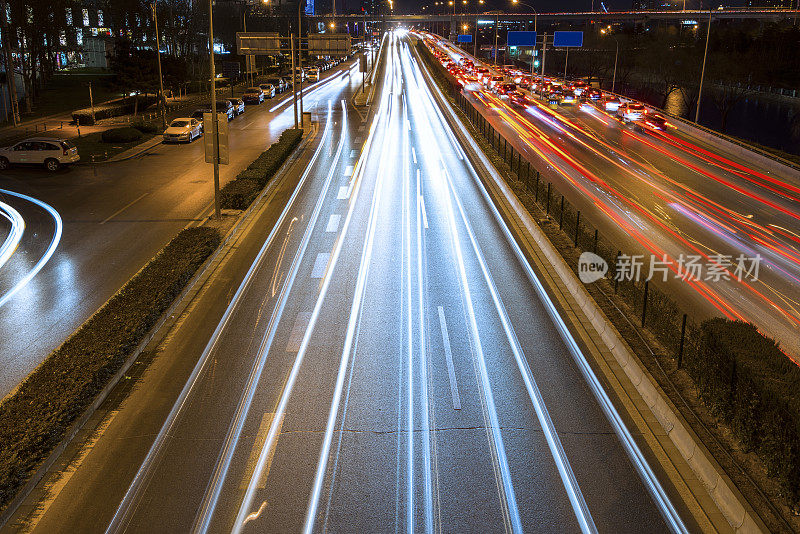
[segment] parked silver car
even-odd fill
[[[76,147],[68,140],[53,138],[35,137],[26,139],[8,147],[0,148],[0,170],[8,169],[12,165],[42,165],[49,171],[53,172],[66,165],[78,162],[80,158]]]

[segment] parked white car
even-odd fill
[[[194,118],[177,118],[173,120],[163,134],[163,142],[190,142],[203,134],[202,127],[202,122]]]
[[[0,148],[0,170],[8,169],[12,165],[42,165],[49,171],[54,172],[63,166],[78,162],[80,158],[76,147],[68,140],[53,138],[36,137],[24,140],[8,147]]]

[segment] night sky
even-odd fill
[[[539,12],[588,11],[592,6],[592,0],[524,0]],[[419,13],[422,7],[429,4],[433,5],[436,0],[395,0],[395,13]],[[531,10],[523,6],[513,6],[510,0],[485,0],[485,4],[481,6],[481,11],[496,10],[501,9],[505,11],[531,12]],[[627,10],[631,8],[633,0],[594,0],[596,10],[601,10],[600,3],[602,1],[609,11]],[[709,3],[715,8],[721,4],[727,6],[736,6],[743,5],[743,2],[739,1],[702,0],[702,9],[708,9]],[[701,0],[687,0],[687,9],[695,9],[701,7]],[[478,0],[469,0],[470,12],[474,12]],[[347,0],[349,5],[352,0]]]

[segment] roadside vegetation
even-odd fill
[[[221,241],[220,233],[214,228],[200,227],[183,230],[35,370],[0,406],[0,512],[4,509],[49,454],[64,438],[72,426],[91,404],[170,306],[205,260],[215,251]]]
[[[287,129],[281,134],[280,138],[265,151],[234,179],[223,187],[220,193],[220,200],[222,209],[231,209],[242,210],[247,209],[250,205],[285,162],[288,157],[299,144],[302,138],[303,129]]]

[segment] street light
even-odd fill
[[[618,40],[610,31],[611,26],[609,24],[608,28],[604,28],[600,30],[601,34],[606,35],[606,34],[611,35],[615,42],[616,47],[614,67],[612,79],[612,87],[611,92],[614,93],[615,91],[615,82],[617,66],[619,50],[619,44]]]

